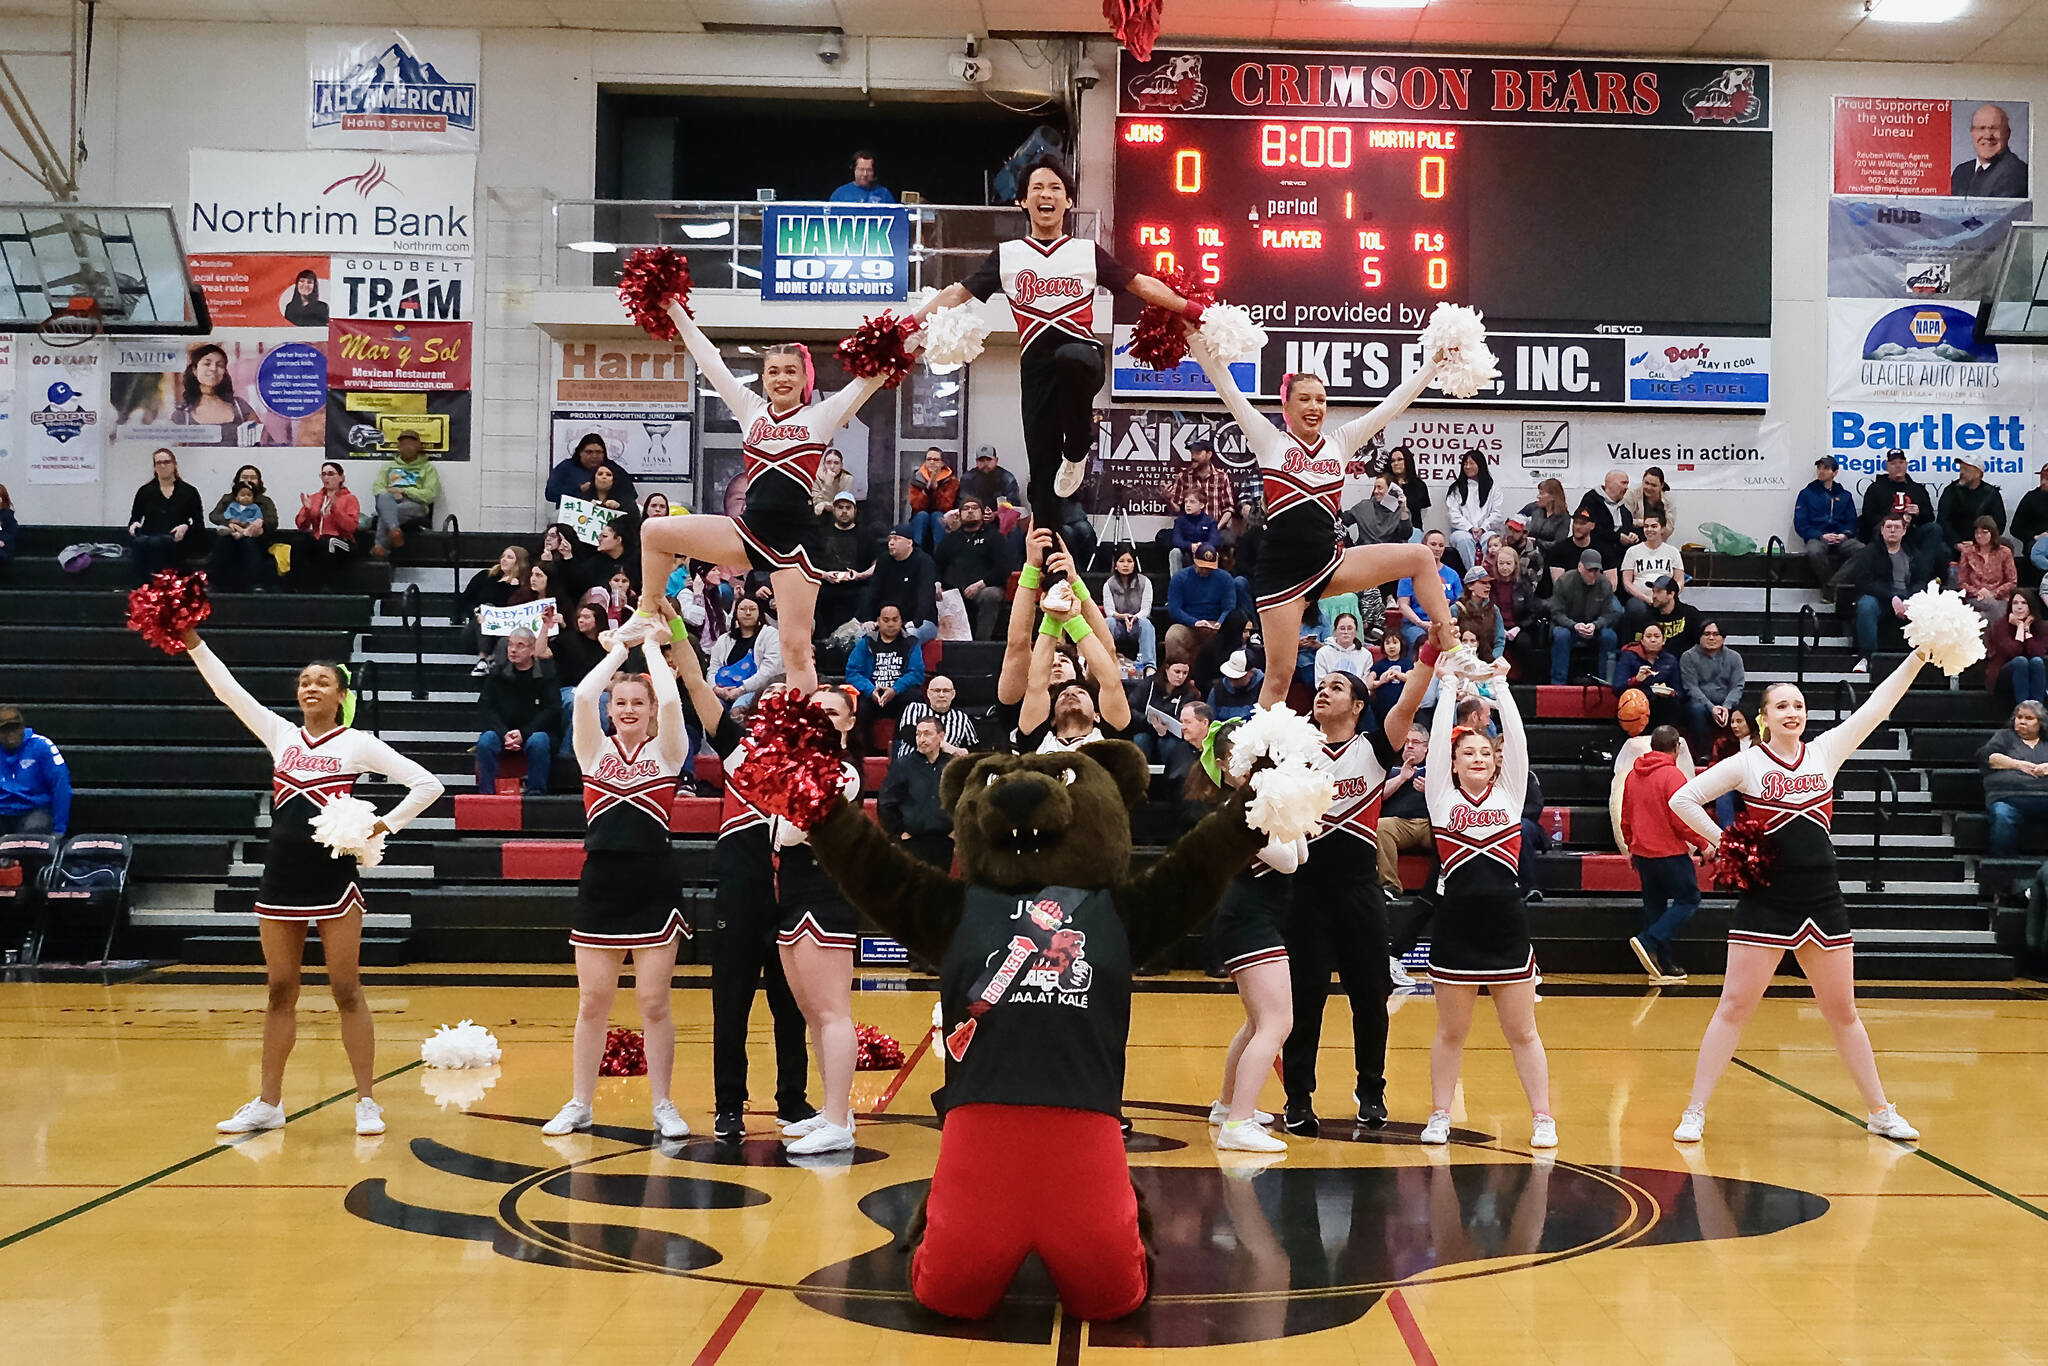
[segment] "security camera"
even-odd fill
[[[966,39],[963,51],[953,54],[948,61],[948,70],[954,79],[968,83],[976,84],[988,82],[993,76],[993,64],[990,59],[980,56],[977,40],[971,34]]]
[[[1101,71],[1091,58],[1084,55],[1075,67],[1073,79],[1076,85],[1082,92],[1090,91],[1098,85],[1101,79]]]
[[[817,49],[817,56],[820,61],[829,66],[834,66],[842,60],[844,53],[841,31],[834,29],[821,34]]]

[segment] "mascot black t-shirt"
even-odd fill
[[[1132,964],[1125,930],[1108,891],[1053,887],[1020,896],[973,885],[966,890],[963,914],[940,969],[946,1078],[940,1110],[975,1103],[1064,1107],[1120,1114],[1129,1023]]]

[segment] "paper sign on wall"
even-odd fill
[[[99,481],[106,427],[101,418],[106,404],[106,360],[103,346],[95,342],[72,348],[56,348],[25,339],[25,352],[18,363],[23,451],[29,484],[85,484]]]

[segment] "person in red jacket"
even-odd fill
[[[1671,945],[1680,929],[1700,909],[1701,895],[1692,849],[1705,846],[1701,838],[1671,812],[1670,798],[1687,780],[1675,762],[1681,737],[1675,726],[1661,725],[1650,733],[1650,750],[1638,758],[1625,782],[1621,815],[1622,835],[1641,882],[1646,927],[1628,943],[1655,985],[1685,981],[1686,973],[1671,957]]]
[[[330,584],[352,561],[361,514],[357,496],[345,486],[345,471],[336,461],[322,462],[319,490],[303,495],[294,523],[303,537],[294,548],[294,556],[305,555],[305,574],[318,586]]]

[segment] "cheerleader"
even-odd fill
[[[1308,604],[1324,597],[1359,592],[1398,579],[1411,579],[1430,617],[1445,633],[1436,640],[1440,648],[1453,648],[1457,637],[1450,633],[1451,612],[1434,556],[1420,545],[1342,546],[1340,516],[1346,469],[1351,457],[1403,411],[1435,376],[1447,353],[1440,352],[1390,396],[1328,437],[1323,432],[1329,400],[1323,379],[1309,373],[1283,375],[1280,388],[1285,428],[1276,428],[1259,413],[1236,386],[1228,365],[1219,360],[1196,329],[1188,327],[1189,348],[1236,420],[1261,469],[1267,531],[1250,582],[1267,657],[1261,705],[1280,705],[1294,676],[1302,624]]]
[[[1429,964],[1439,1021],[1431,1052],[1432,1113],[1420,1136],[1423,1144],[1446,1144],[1463,1051],[1481,986],[1487,988],[1533,1113],[1531,1147],[1545,1149],[1557,1147],[1556,1123],[1549,1111],[1547,1062],[1535,1019],[1537,969],[1518,877],[1522,809],[1528,776],[1527,739],[1502,664],[1496,666],[1494,697],[1503,732],[1498,744],[1483,731],[1455,725],[1456,698],[1441,695],[1433,717],[1426,773],[1426,794],[1440,863],[1439,900]],[[1440,665],[1438,673],[1468,692],[1477,686]]]
[[[579,1000],[572,1045],[572,1097],[541,1131],[555,1137],[591,1128],[594,1095],[621,971],[630,953],[643,1028],[654,1127],[662,1140],[686,1138],[691,1130],[670,1097],[676,1039],[669,1001],[679,941],[691,933],[680,908],[680,871],[670,842],[669,823],[679,777],[688,755],[676,678],[653,646],[646,647],[648,673],[616,676],[629,651],[615,640],[609,652],[574,689],[574,734],[586,813],[585,859],[579,881],[576,923],[569,936],[576,962]],[[612,736],[604,735],[597,706],[608,689]]]
[[[809,1027],[823,1090],[823,1109],[808,1119],[782,1126],[790,1154],[802,1156],[850,1150],[854,1143],[850,1096],[857,1046],[851,1012],[851,980],[858,933],[857,916],[829,875],[818,865],[800,828],[778,817],[772,822],[777,854],[776,887],[782,913],[777,942],[784,972]],[[829,686],[815,691],[810,700],[827,712],[843,749],[856,717],[851,690]],[[851,762],[842,762],[842,789],[850,800],[858,800],[861,775]]]
[[[387,1126],[373,1096],[375,1029],[360,984],[359,964],[364,905],[354,857],[338,855],[313,837],[312,819],[327,804],[351,795],[357,777],[371,771],[408,788],[400,803],[374,824],[373,831],[388,834],[401,829],[440,797],[444,787],[430,773],[377,738],[351,729],[355,701],[346,667],[330,663],[311,663],[299,672],[295,689],[302,720],[296,725],[258,703],[190,629],[183,634],[187,652],[214,693],[268,750],[273,760],[271,827],[255,907],[268,984],[259,1095],[216,1126],[220,1133],[239,1134],[280,1128],[288,1119],[281,1105],[282,1074],[296,1038],[296,1011],[307,926],[318,926],[331,993],[340,1015],[342,1041],[357,1085],[356,1134],[378,1136]]]
[[[1831,840],[1834,778],[1845,761],[1892,712],[1927,660],[1916,650],[1853,713],[1810,744],[1803,740],[1808,720],[1803,693],[1790,682],[1767,687],[1760,705],[1761,742],[1724,759],[1685,784],[1670,799],[1671,810],[1707,842],[1709,855],[1717,854],[1722,835],[1709,810],[1722,795],[1739,791],[1749,819],[1759,821],[1772,856],[1766,885],[1746,890],[1738,900],[1729,932],[1728,959],[1719,1004],[1702,1040],[1691,1097],[1673,1136],[1679,1142],[1697,1142],[1703,1137],[1706,1106],[1787,949],[1793,951],[1834,1036],[1835,1047],[1864,1098],[1868,1132],[1897,1140],[1916,1141],[1919,1134],[1886,1098],[1870,1040],[1856,1008],[1852,934]]]
[[[743,515],[739,518],[705,515],[661,519],[641,526],[643,584],[665,584],[679,555],[724,566],[745,562],[770,576],[790,683],[808,694],[817,685],[812,636],[816,601],[823,574],[813,559],[822,525],[812,511],[812,490],[830,439],[883,383],[883,375],[855,381],[828,398],[818,399],[810,352],[802,344],[780,344],[765,348],[758,394],[735,378],[713,344],[680,305],[671,301],[667,311],[700,372],[728,406],[740,428],[744,475],[748,481]],[[627,628],[627,644],[635,644],[655,631],[656,610],[647,600]]]

